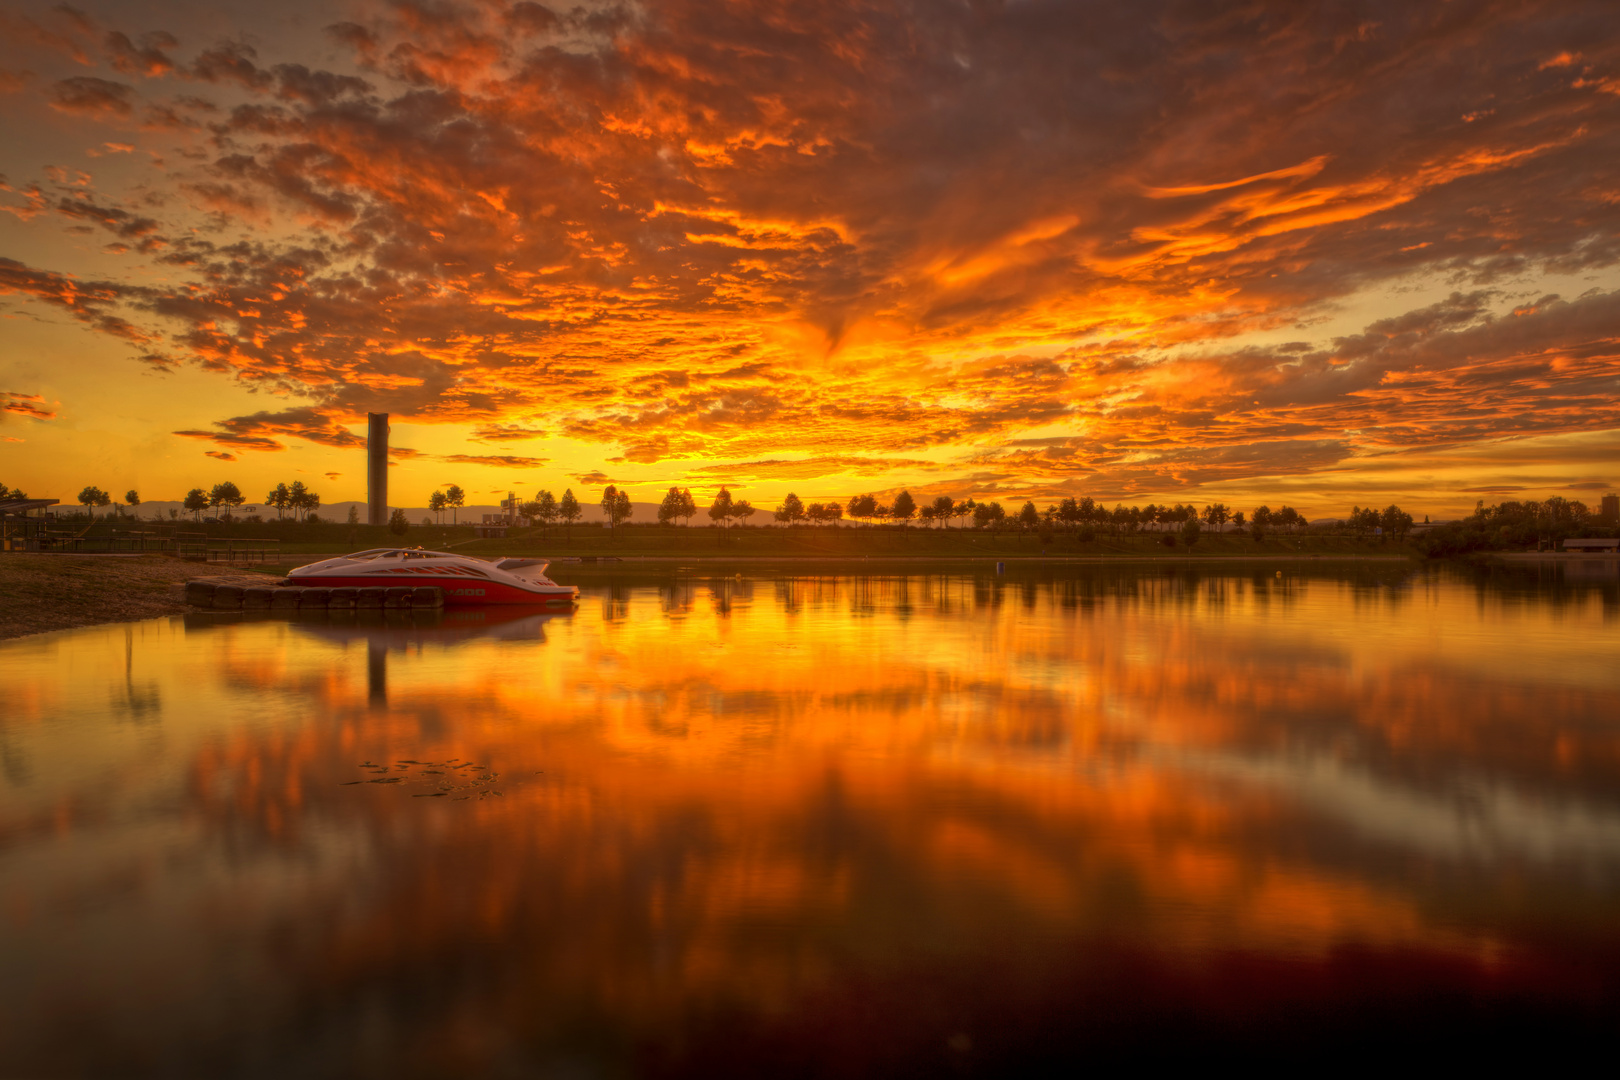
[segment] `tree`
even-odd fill
[[[908,490],[902,490],[896,498],[890,512],[891,517],[899,521],[903,524],[908,522],[915,515],[917,508],[915,501]]]
[[[847,508],[848,516],[860,520],[868,520],[878,517],[878,507],[875,497],[869,494],[865,494],[856,497],[852,497]]]
[[[570,489],[566,489],[558,504],[558,515],[564,522],[569,536],[571,536],[571,525],[581,517],[582,511],[578,501]]]
[[[750,517],[756,512],[756,508],[752,506],[748,500],[737,500],[733,507],[732,514],[744,524],[746,524],[746,519]]]
[[[662,500],[658,508],[657,519],[660,525],[669,525],[682,513],[681,492],[679,488],[672,486]]]
[[[435,516],[435,521],[442,522],[442,513],[448,506],[447,500],[443,492],[436,490],[430,495],[428,506]]]
[[[268,491],[263,500],[266,505],[277,510],[278,520],[282,519],[285,511],[290,505],[290,491],[286,483],[278,483],[275,487]]]
[[[359,514],[357,505],[351,505],[348,512],[347,519],[347,523],[351,526],[357,526],[360,522]]]
[[[975,527],[998,527],[1003,524],[1006,518],[1005,510],[998,501],[985,504],[980,504],[974,508],[974,521]]]
[[[559,513],[559,507],[556,499],[549,490],[540,490],[534,503],[536,507],[535,516],[544,526],[549,526],[555,522]]]
[[[211,507],[225,507],[226,513],[222,516],[228,519],[229,515],[228,511],[240,506],[246,501],[244,496],[234,482],[226,481],[215,485],[209,492],[209,503]]]
[[[1246,524],[1244,511],[1239,510],[1232,513],[1232,522],[1237,528],[1242,529]]]
[[[1189,513],[1181,529],[1181,535],[1184,542],[1189,546],[1195,545],[1200,537],[1201,530],[1197,516]]]
[[[292,489],[290,503],[296,514],[304,521],[308,521],[321,504],[321,499],[318,494],[308,489],[300,482],[295,482]]]
[[[842,505],[834,500],[824,503],[812,503],[806,510],[806,516],[810,521],[820,524],[834,524],[842,518],[844,511]]]
[[[1213,530],[1218,532],[1223,525],[1230,519],[1230,510],[1225,504],[1217,503],[1206,505],[1203,515],[1203,519]]]
[[[79,493],[77,501],[86,506],[92,522],[94,518],[94,508],[98,506],[107,506],[110,502],[110,496],[96,486],[87,486]]]
[[[410,527],[406,513],[403,508],[397,508],[392,511],[389,521],[389,531],[396,535],[404,536]]]
[[[286,502],[287,507],[293,511],[296,520],[301,516],[308,491],[306,485],[301,481],[295,481],[287,491]]]
[[[683,488],[681,493],[680,516],[685,520],[685,524],[689,526],[690,518],[696,514],[697,508],[693,497],[688,489]]]
[[[1305,519],[1293,508],[1285,505],[1279,508],[1275,519],[1276,523],[1291,532],[1305,523]]]
[[[1036,527],[1039,523],[1039,513],[1033,501],[1027,501],[1017,514],[1017,523],[1021,528],[1030,529]]]
[[[534,500],[530,500],[521,504],[520,508],[520,515],[525,518],[531,521],[538,520],[540,507],[538,501]]]
[[[1414,522],[1412,515],[1404,512],[1397,506],[1392,504],[1380,514],[1380,523],[1385,532],[1394,535],[1399,539],[1403,539],[1410,530]]]
[[[453,524],[458,524],[457,510],[465,505],[465,492],[458,485],[449,485],[445,491],[447,505],[452,508]]]
[[[193,512],[199,522],[202,511],[210,507],[209,493],[200,487],[189,490],[183,499],[183,506],[186,511]]]
[[[1268,505],[1262,505],[1255,509],[1251,517],[1252,524],[1255,529],[1263,530],[1274,524],[1274,515]]]
[[[1359,538],[1371,530],[1380,528],[1381,515],[1377,509],[1354,506],[1350,514],[1347,523],[1355,536]]]
[[[131,489],[125,493],[125,502],[132,508],[132,518],[134,515],[133,511],[141,505],[141,499],[137,490]]]
[[[706,513],[714,521],[724,526],[734,513],[734,504],[733,499],[726,486],[723,485]]]
[[[952,512],[952,516],[964,519],[974,515],[976,508],[976,503],[971,497],[969,499],[956,503]]]
[[[948,527],[949,519],[956,513],[954,501],[948,496],[940,495],[932,503],[935,520],[942,522],[944,526]]]
[[[620,491],[612,484],[605,489],[601,502],[601,506],[610,528],[616,529],[620,523],[629,519],[633,512],[630,497],[627,491]]]
[[[807,517],[807,513],[802,502],[796,494],[789,492],[785,498],[783,504],[774,511],[775,520],[791,525]]]

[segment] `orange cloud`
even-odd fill
[[[112,28],[99,38],[104,70],[142,83],[48,70],[33,92],[44,106],[124,125],[142,102],[149,129],[92,146],[185,146],[185,171],[116,190],[64,175],[9,194],[0,209],[102,234],[132,273],[93,279],[0,259],[0,288],[135,343],[153,367],[188,363],[309,406],[217,421],[221,433],[269,450],[287,436],[341,448],[360,442],[345,426],[376,410],[424,423],[465,423],[486,444],[545,437],[591,443],[616,468],[684,462],[691,475],[875,476],[904,469],[1034,491],[1092,482],[1122,493],[1246,476],[1327,475],[1380,455],[1614,425],[1605,390],[1618,332],[1606,284],[1566,302],[1518,281],[1554,274],[1608,275],[1620,261],[1620,195],[1602,166],[1620,153],[1620,101],[1569,85],[1571,67],[1600,83],[1620,61],[1595,13],[1528,2],[1451,19],[1413,5],[1377,5],[1376,32],[1345,28],[1329,9],[1259,10],[1248,20],[1137,12],[1097,25],[1078,12],[1041,7],[936,12],[924,27],[900,8],[847,15],[812,2],[756,7],[671,2],[639,14],[492,4],[382,7],[291,54]],[[1316,337],[1311,328],[1337,301],[1425,276],[1453,279],[1462,301],[1388,309],[1357,334]],[[545,462],[472,453],[466,461]]]
[[[38,420],[55,420],[58,414],[47,408],[43,396],[23,394],[14,392],[0,391],[0,411],[24,416]]]

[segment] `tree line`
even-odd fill
[[[1069,497],[1040,509],[1032,499],[1013,512],[998,501],[957,500],[944,494],[920,505],[907,489],[885,504],[868,492],[847,500],[805,503],[791,491],[771,513],[774,521],[791,527],[801,523],[835,526],[847,519],[867,525],[912,525],[987,529],[1066,530],[1087,541],[1100,532],[1118,536],[1147,531],[1192,542],[1205,531],[1224,531],[1229,524],[1259,539],[1274,531],[1293,533],[1308,523],[1294,508],[1259,506],[1248,514],[1218,502],[1200,506],[1179,504],[1108,507],[1090,497]],[[1522,543],[1525,536],[1579,531],[1592,517],[1584,504],[1555,497],[1541,503],[1507,503],[1487,509],[1481,501],[1472,517],[1456,524],[1460,537],[1493,526],[1504,543]],[[510,509],[544,526],[576,523],[584,513],[571,488],[558,498],[547,489]],[[295,520],[316,521],[322,497],[300,481],[276,484],[263,499],[281,521],[290,513]],[[1358,538],[1374,532],[1404,538],[1414,526],[1413,517],[1394,505],[1383,509],[1354,507],[1345,524]],[[200,520],[203,511],[224,509],[224,518],[247,501],[236,484],[227,480],[208,489],[192,488],[181,505]],[[723,485],[704,513],[716,525],[746,524],[759,510]],[[658,506],[657,520],[660,525],[690,522],[700,511],[689,489],[671,486]],[[605,521],[612,529],[630,520],[634,513],[629,491],[608,484],[600,502]],[[456,511],[465,506],[466,492],[455,484],[433,492],[428,506],[441,523],[446,510],[457,525]],[[95,486],[86,486],[77,497],[94,518],[94,509],[112,504],[111,495]],[[25,499],[26,493],[0,485],[0,498]],[[141,498],[133,488],[124,495],[124,505],[140,506]],[[402,509],[389,520],[397,532],[406,523]],[[358,524],[358,515],[351,509],[350,524]]]
[[[1614,530],[1601,528],[1591,511],[1583,502],[1555,496],[1541,501],[1510,501],[1487,507],[1482,500],[1477,501],[1474,512],[1463,519],[1432,529],[1418,539],[1418,548],[1432,557],[1453,556],[1483,551],[1526,548],[1543,544],[1555,544],[1574,537],[1601,532],[1613,534]]]
[[[1041,510],[1030,500],[1013,512],[998,501],[957,500],[944,495],[921,504],[905,489],[885,504],[871,494],[856,495],[844,503],[833,501],[806,503],[791,491],[771,513],[776,522],[790,526],[802,523],[834,526],[847,519],[869,526],[886,524],[949,527],[954,519],[959,527],[1072,530],[1087,541],[1100,532],[1119,535],[1148,531],[1163,535],[1172,545],[1178,536],[1190,544],[1207,531],[1224,531],[1229,524],[1258,539],[1273,531],[1292,533],[1308,525],[1307,519],[1292,507],[1261,505],[1248,514],[1218,502],[1199,507],[1191,504],[1115,506],[1111,509],[1090,497],[1066,498]],[[544,489],[519,507],[521,515],[542,524],[571,523],[580,517],[579,505],[570,488],[560,500]],[[1357,535],[1376,530],[1403,538],[1413,525],[1412,516],[1393,505],[1382,511],[1355,507],[1347,524]],[[736,498],[724,484],[704,512],[715,525],[745,524],[759,511],[748,500]],[[656,509],[659,525],[688,524],[701,510],[688,488],[670,487]],[[612,529],[634,516],[630,493],[608,484],[601,499],[604,520]]]

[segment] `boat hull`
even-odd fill
[[[328,588],[392,586],[402,585],[439,587],[444,591],[446,607],[497,605],[519,605],[559,607],[572,606],[577,602],[578,589],[570,586],[551,586],[538,590],[531,590],[492,580],[469,581],[468,577],[414,573],[402,581],[402,575],[384,573],[344,575],[317,574],[300,577],[296,571],[288,576],[292,585]]]

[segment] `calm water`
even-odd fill
[[[0,645],[0,1074],[9,1075],[630,1075],[975,1073],[1098,1054],[1357,1046],[1406,1034],[1578,1038],[1601,1031],[1620,1001],[1620,584],[1611,575],[1324,567],[1220,573],[1103,570],[1046,576],[678,576],[590,583],[575,615],[452,615],[435,624],[257,621],[195,616],[61,633]]]

